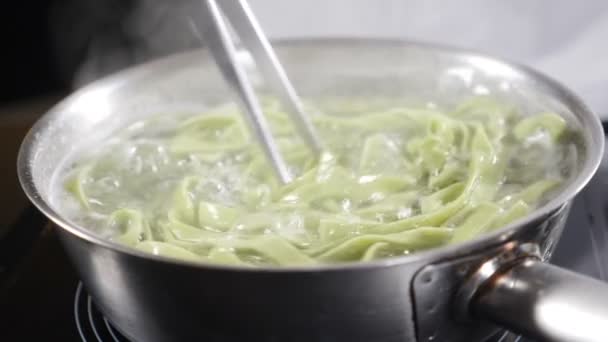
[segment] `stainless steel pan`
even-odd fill
[[[414,102],[431,101],[447,105],[471,94],[490,92],[530,111],[553,110],[582,131],[580,167],[562,193],[527,217],[496,232],[460,245],[449,246],[398,258],[364,263],[307,268],[253,269],[195,264],[147,255],[107,241],[83,227],[76,226],[64,219],[49,193],[53,174],[65,157],[79,147],[95,143],[126,122],[169,107],[184,104],[210,105],[227,101],[231,96],[205,50],[173,56],[119,73],[85,87],[58,104],[36,123],[22,144],[17,169],[24,190],[35,205],[59,227],[59,234],[88,291],[92,294],[99,308],[124,334],[137,341],[243,341],[479,341],[504,327],[547,341],[608,341],[608,286],[544,263],[548,260],[563,227],[570,201],[593,176],[602,155],[604,138],[599,120],[567,89],[533,70],[481,55],[447,48],[393,41],[333,40],[286,41],[277,45],[277,52],[299,92],[306,97],[342,95],[363,96],[386,95]]]

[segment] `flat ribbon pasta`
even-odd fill
[[[272,99],[264,99],[264,108],[279,146],[296,178],[291,184],[279,185],[258,146],[251,142],[235,106],[224,106],[180,122],[169,136],[154,141],[143,160],[154,177],[138,174],[143,167],[137,159],[114,173],[116,161],[110,148],[75,170],[66,183],[66,188],[80,204],[84,213],[106,215],[104,227],[114,233],[112,239],[146,253],[192,261],[244,266],[274,265],[278,266],[363,261],[405,254],[450,243],[459,243],[504,226],[526,215],[562,184],[565,177],[542,174],[558,165],[541,165],[532,160],[522,165],[522,156],[533,147],[531,154],[559,149],[565,137],[566,123],[559,115],[548,113],[525,117],[511,107],[503,105],[487,97],[479,97],[465,102],[452,111],[400,106],[372,110],[373,106],[354,103],[326,107],[338,110],[335,115],[316,110],[312,119],[327,149],[320,157],[314,157],[297,135],[288,117]],[[139,193],[120,184],[143,184]],[[540,133],[548,135],[539,146],[534,145]],[[108,193],[121,199],[115,203],[107,201]],[[153,159],[156,148],[163,153],[162,158]],[[138,158],[138,149],[132,149],[131,158]]]

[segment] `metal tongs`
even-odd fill
[[[240,104],[253,135],[259,140],[266,156],[271,163],[275,172],[282,183],[287,184],[293,179],[273,137],[267,121],[264,116],[259,102],[245,71],[237,59],[235,45],[221,11],[225,15],[245,46],[249,50],[266,81],[279,98],[283,106],[291,117],[299,133],[315,155],[319,155],[321,147],[313,127],[310,121],[303,112],[303,106],[293,87],[289,81],[270,44],[253,14],[246,0],[202,0],[203,10],[202,35],[223,76],[231,87],[238,95]]]

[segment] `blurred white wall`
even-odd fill
[[[271,37],[280,38],[296,37],[345,36],[398,38],[439,43],[473,49],[529,64],[557,78],[580,94],[597,113],[608,119],[608,0],[460,0],[456,1],[436,0],[249,0],[262,25]],[[70,36],[87,51],[75,84],[82,84],[108,72],[156,57],[203,45],[196,31],[198,20],[195,8],[196,0],[129,0],[119,22],[104,20],[104,16],[118,18],[112,9],[105,8],[112,0],[64,0],[64,15],[59,15],[57,22],[68,28],[56,34],[60,43],[69,48]],[[93,28],[91,22],[100,22]]]
[[[596,112],[608,119],[608,0],[573,1],[569,0],[461,0],[457,1],[427,0],[282,0],[249,0],[265,29],[271,35],[279,38],[333,35],[401,38],[439,43],[473,49],[532,65],[558,79],[579,93]]]

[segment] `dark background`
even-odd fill
[[[135,0],[42,0],[28,1],[3,1],[3,8],[0,12],[0,30],[2,49],[0,56],[0,74],[2,78],[0,85],[0,105],[22,101],[50,94],[64,94],[71,89],[76,72],[86,58],[94,36],[97,41],[104,36],[120,37],[122,28],[121,23],[134,7]],[[120,44],[127,44],[130,42],[121,41]]]
[[[58,63],[53,45],[53,34],[50,28],[49,15],[53,6],[57,6],[57,1],[41,0],[35,1],[22,1],[18,3],[11,1],[4,2],[0,17],[0,33],[4,47],[0,56],[0,74],[3,80],[0,84],[0,104],[4,104],[52,93],[63,91],[69,88],[69,76],[58,71]]]

